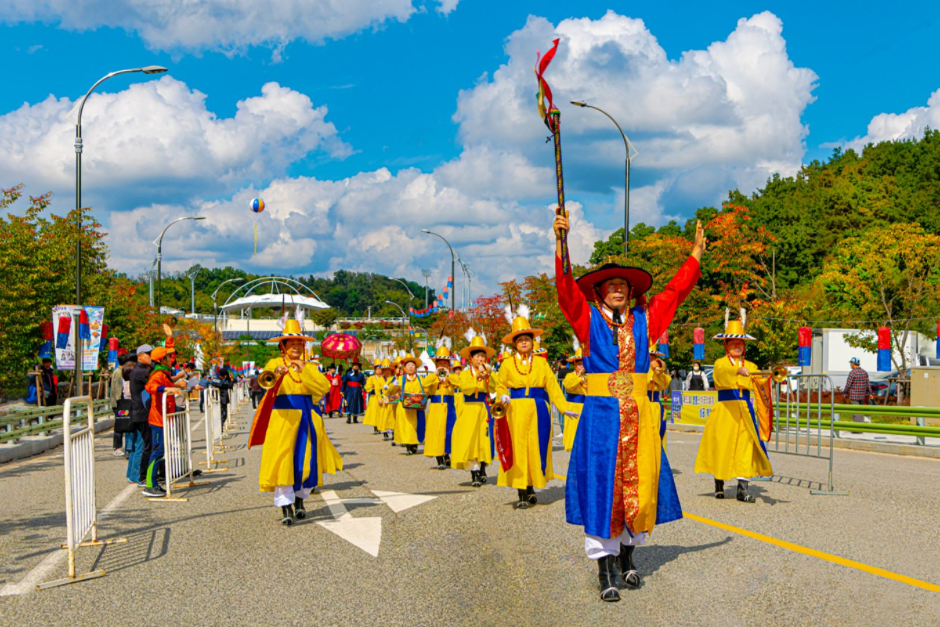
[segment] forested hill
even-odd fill
[[[370,308],[373,317],[396,317],[401,315],[398,309],[384,301],[393,301],[407,311],[411,299],[403,284],[386,276],[370,273],[361,273],[339,270],[330,278],[312,277],[291,277],[310,287],[321,299],[335,309],[339,316],[366,317]],[[211,313],[213,309],[211,295],[225,280],[241,278],[247,281],[267,275],[256,275],[230,267],[200,269],[194,280],[197,313]],[[189,311],[191,304],[189,275],[191,272],[172,274],[162,278],[162,305]],[[424,308],[425,285],[402,278],[414,296],[413,305],[416,309]],[[240,283],[232,281],[222,286],[217,295],[217,301],[220,307]],[[138,289],[144,291],[148,290],[147,277],[142,275]],[[429,299],[434,300],[437,292],[432,287],[429,291]]]

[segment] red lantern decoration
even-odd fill
[[[54,339],[54,332],[53,323],[50,321],[44,321],[40,326],[44,341],[50,341]],[[940,324],[937,325],[940,327]]]

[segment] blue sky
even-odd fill
[[[419,280],[421,266],[445,271],[441,248],[419,232],[426,226],[446,232],[486,289],[510,275],[546,269],[550,254],[547,209],[551,202],[550,158],[530,96],[535,53],[560,33],[566,49],[548,72],[561,104],[583,96],[615,113],[638,148],[631,197],[639,219],[658,224],[720,201],[729,185],[751,192],[774,170],[790,174],[802,163],[827,157],[834,147],[915,134],[939,113],[927,101],[940,85],[934,72],[939,11],[935,3],[907,3],[893,14],[872,3],[608,3],[385,0],[357,3],[333,13],[316,1],[286,0],[273,5],[304,9],[285,18],[245,0],[244,15],[218,13],[210,0],[201,1],[202,16],[182,16],[178,0],[101,0],[76,7],[62,0],[15,1],[0,9],[0,46],[7,88],[0,93],[0,170],[5,187],[25,180],[31,193],[53,189],[63,211],[71,201],[69,108],[99,76],[113,69],[158,63],[171,69],[157,88],[140,75],[113,79],[101,90],[112,98],[86,108],[86,196],[112,234],[113,264],[137,272],[149,265],[148,241],[164,218],[197,213],[208,215],[206,226],[189,231],[165,251],[168,266],[181,270],[193,263],[237,265],[260,272],[279,265],[291,273],[326,273],[341,268],[395,273]],[[622,144],[600,115],[562,104],[568,193],[584,228],[574,252],[586,257],[590,242],[621,224]],[[261,255],[251,258],[247,200],[261,194],[273,209],[259,220]],[[872,119],[885,113],[902,117],[886,118],[870,133]],[[112,122],[96,129],[95,111]],[[245,101],[255,102],[250,115],[239,113]],[[147,115],[165,104],[171,111]]]

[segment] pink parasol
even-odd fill
[[[361,342],[355,337],[351,335],[343,333],[337,333],[326,337],[321,344],[321,352],[323,356],[338,359],[346,359],[357,358],[361,350],[362,346]]]

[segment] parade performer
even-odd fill
[[[517,353],[503,363],[496,376],[498,399],[508,404],[507,419],[510,432],[513,463],[509,468],[500,467],[497,486],[517,488],[518,497],[516,509],[524,509],[537,503],[535,488],[544,489],[547,481],[554,478],[551,447],[552,427],[549,401],[561,412],[573,414],[546,359],[536,358],[532,353],[535,338],[543,331],[530,325],[528,308],[524,305],[519,307],[514,317],[507,311],[512,331],[501,339],[506,344],[514,345]]]
[[[383,383],[376,390],[379,406],[376,416],[376,427],[383,435],[383,440],[391,440],[394,428],[395,416],[395,398],[391,397],[389,393],[389,384],[391,383],[394,373],[394,367],[391,361],[387,358],[382,360],[381,376],[379,380]]]
[[[379,430],[377,427],[377,416],[380,407],[378,401],[378,391],[386,384],[381,375],[382,362],[377,356],[373,363],[373,374],[368,378],[365,386],[366,398],[366,407],[363,424],[373,427],[373,434],[378,434]]]
[[[660,436],[663,441],[663,446],[665,449],[665,436],[666,430],[665,409],[662,399],[662,392],[668,391],[672,378],[668,373],[663,359],[664,353],[657,351],[650,351],[650,360],[651,366],[648,375],[647,394],[651,404],[652,415],[660,417]]]
[[[451,466],[452,438],[457,417],[455,391],[459,384],[459,377],[451,373],[450,338],[443,337],[439,340],[433,359],[437,372],[426,377],[425,384],[433,377],[438,380],[437,386],[429,401],[424,447],[424,456],[436,458],[438,470],[444,470]]]
[[[715,482],[715,498],[724,499],[724,481],[737,478],[736,499],[750,504],[756,500],[748,491],[748,480],[753,477],[772,477],[773,471],[764,444],[761,440],[757,419],[751,397],[755,384],[751,375],[758,371],[755,364],[745,360],[746,341],[757,340],[745,332],[745,317],[742,309],[742,319],[727,322],[725,332],[713,338],[724,342],[726,355],[715,362],[713,377],[718,396],[717,406],[711,411],[702,436],[694,467],[695,472],[714,475]]]
[[[437,385],[436,375],[428,375],[423,382],[416,372],[418,367],[422,365],[419,358],[407,354],[401,358],[402,375],[395,378],[388,385],[392,395],[397,392],[401,399],[395,404],[394,444],[405,447],[407,456],[417,454],[418,445],[424,442],[426,426],[427,397],[434,392]]]
[[[351,368],[342,378],[342,392],[345,399],[347,416],[347,424],[354,423],[358,423],[358,416],[365,412],[364,388],[366,381],[365,375],[360,371],[361,365],[357,358],[352,364]]]
[[[679,305],[685,300],[700,276],[700,260],[707,244],[701,224],[697,223],[693,252],[662,292],[645,302],[644,295],[652,285],[652,277],[642,269],[607,263],[575,281],[564,262],[563,237],[570,225],[567,217],[559,213],[554,222],[556,241],[556,283],[560,307],[581,343],[587,392],[570,461],[566,486],[566,516],[569,523],[584,526],[586,556],[598,562],[602,600],[619,601],[614,562],[618,559],[624,582],[630,589],[640,586],[640,578],[633,560],[634,547],[643,544],[655,524],[676,520],[682,516],[671,473],[661,472],[665,467],[660,435],[660,416],[653,415],[647,395],[647,378],[650,365],[649,346],[670,324]]]
[[[563,381],[563,386],[567,394],[567,400],[574,410],[580,414],[582,410],[586,392],[586,382],[581,348],[578,344],[575,348],[575,353],[566,360],[575,369],[566,375]],[[564,421],[563,434],[563,444],[564,450],[570,452],[573,446],[580,416],[566,416]]]
[[[464,400],[458,413],[453,436],[453,446],[452,467],[470,471],[472,487],[480,487],[487,482],[486,468],[492,461],[495,456],[494,444],[491,438],[493,431],[493,421],[489,408],[489,395],[497,391],[496,380],[488,363],[496,352],[493,348],[486,346],[485,339],[470,329],[467,333],[471,344],[460,351],[460,356],[468,361],[468,366],[460,375],[459,384]]]
[[[343,397],[342,392],[342,377],[336,373],[336,368],[335,364],[330,364],[327,368],[327,372],[325,376],[330,386],[324,400],[324,411],[326,417],[334,417],[334,414],[342,412]]]
[[[304,501],[315,488],[323,484],[323,472],[334,474],[343,467],[342,459],[326,434],[322,417],[315,409],[316,404],[330,388],[329,380],[312,364],[302,361],[305,343],[316,339],[304,334],[297,320],[288,319],[285,324],[282,335],[271,340],[279,343],[281,357],[270,360],[263,370],[274,372],[278,377],[274,386],[267,390],[262,402],[255,414],[247,446],[263,445],[259,481],[260,491],[274,493],[274,504],[282,509],[282,524],[291,525],[295,519],[306,518]]]

